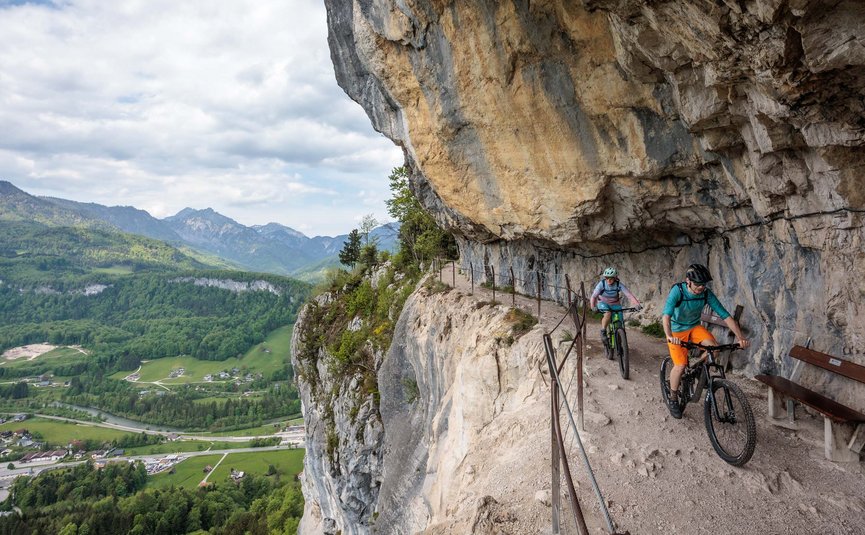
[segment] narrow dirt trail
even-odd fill
[[[823,457],[823,420],[797,407],[798,430],[781,429],[768,422],[766,387],[735,370],[727,374],[743,389],[755,413],[758,437],[755,454],[746,466],[736,469],[720,459],[712,448],[704,425],[702,404],[689,404],[681,421],[671,418],[660,396],[658,369],[668,350],[661,340],[644,335],[638,328],[628,328],[631,363],[631,380],[622,380],[615,362],[605,359],[598,334],[599,326],[596,320],[588,324],[585,369],[586,433],[580,433],[598,482],[619,529],[635,535],[650,534],[860,534],[865,532],[865,463],[832,463]],[[537,478],[520,474],[520,485],[502,484],[518,493],[533,485],[532,492],[549,488],[549,449],[549,443],[540,445],[535,460],[526,464],[537,471]],[[513,533],[547,533],[549,526],[549,508],[543,508],[527,503],[517,515],[537,518],[516,523],[524,526]],[[579,469],[575,476],[580,497],[590,527],[603,525],[588,479]],[[553,328],[565,312],[565,307],[542,300],[540,322],[546,331]],[[469,295],[471,283],[447,266],[441,272],[441,281]],[[537,316],[536,300],[517,295],[515,305]],[[567,349],[559,333],[563,328],[573,331],[573,324],[566,324],[552,337],[561,353]],[[491,292],[475,284],[473,296],[479,300],[491,300]],[[511,294],[496,295],[496,301],[510,305]]]

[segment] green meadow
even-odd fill
[[[289,325],[272,331],[265,341],[251,348],[240,358],[233,357],[222,361],[211,361],[201,360],[188,356],[171,357],[154,360],[141,364],[139,383],[159,381],[167,386],[174,385],[204,382],[204,375],[217,374],[221,371],[229,371],[235,367],[250,373],[262,373],[265,377],[284,367],[289,358],[290,343],[293,327]],[[184,374],[180,377],[168,379],[169,372],[179,368],[184,368]],[[120,372],[110,376],[115,379],[123,379],[132,372]],[[215,383],[221,382],[218,378]]]
[[[207,433],[196,433],[196,435],[217,437],[224,436],[256,436],[271,435],[280,430],[271,424],[251,428],[241,429],[230,431],[226,431]]]
[[[197,488],[199,483],[206,475],[204,468],[208,465],[214,466],[221,458],[223,454],[214,454],[191,457],[174,466],[176,472],[172,474],[165,472],[150,477],[146,487],[151,488],[163,488],[172,486],[179,487],[183,487],[191,490]],[[211,476],[208,481],[212,480],[213,476]]]
[[[63,445],[74,439],[83,440],[95,440],[105,442],[109,442],[115,439],[119,439],[124,436],[135,435],[135,433],[100,427],[76,424],[36,417],[20,422],[6,422],[0,426],[0,431],[24,429],[39,433],[48,444]]]
[[[92,272],[97,273],[113,275],[132,275],[135,271],[132,266],[122,265],[113,265],[109,267],[96,267],[92,268]]]
[[[190,440],[181,440],[183,441],[165,442],[160,444],[135,447],[126,449],[124,454],[132,456],[139,455],[162,454],[192,452],[205,451],[209,449],[216,450],[233,449],[250,447],[250,442],[221,442]]]
[[[251,474],[262,475],[267,474],[270,465],[274,466],[281,475],[294,477],[303,470],[304,449],[288,449],[257,452],[241,452],[229,454],[215,470],[208,480],[215,482],[221,481],[229,477],[231,468]]]

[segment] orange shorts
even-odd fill
[[[687,330],[679,332],[672,332],[673,336],[682,340],[699,344],[705,341],[709,341],[711,345],[717,344],[716,340],[708,330],[700,324]],[[674,364],[679,366],[688,364],[688,349],[681,346],[668,343],[669,352]]]

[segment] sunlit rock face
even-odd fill
[[[747,1],[513,1],[327,0],[332,56],[340,85],[366,109],[375,127],[402,146],[414,171],[413,187],[439,220],[461,236],[463,260],[570,273],[573,278],[593,281],[604,265],[614,264],[633,270],[624,277],[644,296],[653,296],[651,313],[658,314],[667,291],[691,261],[706,262],[716,275],[715,291],[746,308],[743,319],[756,343],[748,370],[786,368],[781,349],[812,336],[815,345],[865,362],[863,215],[865,208],[865,4],[855,1],[761,0]]]

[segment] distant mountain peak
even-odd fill
[[[283,234],[296,238],[309,239],[306,235],[290,227],[274,222],[270,222],[265,225],[255,225],[251,227],[260,234],[266,235]]]
[[[0,180],[0,194],[7,195],[14,194],[18,194],[29,195],[12,184],[10,181]]]
[[[210,207],[202,209],[195,209],[187,207],[182,210],[173,216],[163,218],[167,221],[178,222],[194,219],[201,219],[222,224],[230,224],[234,226],[244,226],[229,217],[217,212]]]

